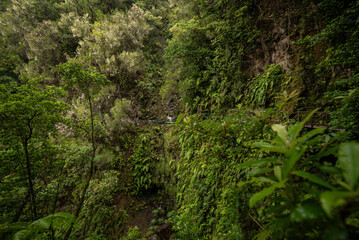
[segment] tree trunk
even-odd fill
[[[91,127],[91,133],[92,151],[91,163],[90,170],[90,174],[88,174],[92,177],[94,169],[94,161],[96,149],[95,143],[94,132],[94,121],[93,116],[92,101],[90,95],[89,97],[89,105],[90,109]]]
[[[28,178],[28,183],[29,187],[28,189],[30,197],[30,201],[32,212],[32,218],[33,222],[35,220],[37,216],[36,209],[36,201],[35,194],[33,188],[32,176],[31,169],[30,158],[28,150],[28,140],[24,140],[23,143],[24,153],[25,151],[26,162]]]

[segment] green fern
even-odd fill
[[[253,81],[250,86],[248,99],[249,103],[253,106],[264,106],[268,100],[274,96],[273,93],[275,86],[279,84],[282,80],[282,76],[283,72],[282,68],[278,65],[273,64],[266,67],[268,68],[266,72],[257,76]]]
[[[55,213],[45,217],[29,223],[27,222],[21,222],[5,224],[0,226],[0,238],[6,240],[22,240],[37,239],[39,234],[44,233],[50,230],[51,227],[54,230],[58,230],[65,229],[69,228],[71,224],[75,222],[75,217],[68,213]]]
[[[17,222],[15,223],[0,225],[0,239],[2,239],[7,240],[5,239],[10,239],[14,232],[20,232],[23,230],[27,229],[27,227],[31,224],[27,222]]]

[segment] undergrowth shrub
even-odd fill
[[[0,238],[4,240],[16,239],[20,239],[24,240],[29,239],[63,239],[64,232],[69,228],[72,223],[75,223],[76,220],[74,216],[68,213],[55,213],[39,219],[32,222],[21,222],[11,223],[0,225]]]
[[[133,180],[132,187],[132,194],[136,196],[148,190],[152,187],[153,183],[153,169],[154,163],[151,154],[151,140],[147,138],[144,134],[141,134],[138,139],[138,143],[136,148],[131,158],[132,160],[132,176]]]
[[[247,202],[251,190],[247,187],[242,188],[238,184],[243,180],[244,172],[239,170],[239,166],[249,158],[259,157],[260,153],[247,145],[247,142],[268,136],[268,129],[265,124],[269,111],[257,116],[249,116],[244,111],[225,117],[214,117],[206,120],[199,116],[192,116],[184,118],[178,128],[177,134],[181,150],[181,157],[176,163],[177,170],[176,175],[178,181],[177,186],[176,213],[172,220],[179,239],[236,239],[243,238],[248,239],[253,235],[252,231],[254,223],[251,219]]]
[[[129,228],[129,229],[126,234],[126,236],[120,238],[120,240],[142,240],[146,238],[141,238],[141,233],[139,229],[140,228],[136,226],[134,227]]]
[[[277,124],[271,125],[276,137],[269,141],[254,142],[253,146],[259,147],[265,154],[261,158],[241,165],[241,169],[248,169],[249,182],[254,191],[249,200],[249,205],[254,211],[259,226],[262,230],[256,235],[256,239],[356,239],[359,235],[358,215],[359,210],[356,206],[359,200],[358,186],[359,182],[359,144],[353,142],[343,143],[339,145],[333,144],[333,137],[329,134],[324,134],[324,128],[317,128],[301,134],[305,123],[315,111],[313,111],[304,121],[288,126]],[[249,173],[254,170],[259,173],[252,177]]]
[[[213,117],[206,119],[197,115],[187,117],[179,120],[176,133],[180,143],[181,157],[176,162],[177,193],[175,214],[171,219],[178,238],[183,239],[352,239],[358,238],[358,208],[359,192],[358,143],[340,143],[339,133],[329,133],[323,128],[309,130],[304,128],[304,124],[313,115],[315,110],[304,120],[287,126],[283,124],[270,124],[277,116],[277,111],[268,110],[257,114],[242,111],[223,117]]]
[[[83,209],[78,219],[78,224],[74,234],[78,237],[92,239],[98,239],[113,238],[109,229],[117,229],[123,225],[127,216],[125,212],[118,212],[115,204],[115,196],[119,194],[119,189],[118,178],[119,172],[112,170],[103,170],[98,178],[92,180],[87,191]]]
[[[327,108],[330,112],[330,124],[332,128],[339,129],[343,129],[347,130],[342,135],[343,140],[359,140],[359,73],[351,77],[339,80],[330,84],[324,98],[328,100],[328,106]]]
[[[167,194],[173,198],[175,197],[176,193],[176,184],[177,180],[175,175],[176,169],[176,162],[179,157],[179,148],[178,137],[173,135],[174,130],[175,131],[173,126],[168,126],[163,130],[162,141],[163,157],[159,157],[155,167],[155,175],[154,181],[157,185],[162,187]]]

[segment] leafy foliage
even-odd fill
[[[0,206],[0,238],[15,239],[165,239],[358,239],[358,184],[359,88],[358,1],[350,0],[263,1],[243,0],[176,0],[120,0],[3,0],[0,4]],[[165,122],[165,116],[176,118],[176,124]],[[303,120],[303,114],[319,108],[312,113]],[[325,128],[309,129],[320,124]]]
[[[64,96],[64,92],[61,88],[49,87],[42,89],[36,82],[17,86],[13,83],[7,84],[2,84],[0,89],[1,93],[1,123],[2,127],[1,132],[4,136],[11,132],[14,137],[22,140],[31,138],[32,133],[40,136],[46,136],[47,132],[55,130],[55,124],[61,120],[61,114],[66,108],[66,103],[56,100],[59,98]]]
[[[279,65],[270,65],[272,66],[267,66],[268,68],[266,72],[256,77],[253,82],[251,82],[250,88],[248,96],[250,102],[252,106],[260,107],[261,106],[268,106],[269,103],[273,103],[273,96],[275,92],[275,87],[281,86],[282,75],[283,71]]]
[[[0,235],[2,239],[10,239],[19,240],[34,239],[48,235],[51,235],[53,239],[58,239],[62,236],[61,231],[65,230],[69,228],[70,224],[75,222],[75,219],[73,215],[66,213],[55,213],[45,217],[29,223],[25,222],[21,222],[10,224],[5,224],[0,227]]]
[[[178,3],[175,9],[178,13],[178,20],[173,24],[171,29],[172,37],[166,50],[167,57],[175,67],[168,70],[171,71],[177,71],[176,77],[179,78],[184,103],[187,104],[188,109],[195,110],[198,108],[205,110],[217,110],[223,106],[232,107],[237,103],[241,97],[245,82],[241,70],[246,64],[246,54],[251,51],[256,34],[256,31],[250,28],[254,21],[252,17],[252,4],[248,1],[221,1],[211,4],[207,1],[200,1],[188,2],[184,1]],[[181,9],[185,9],[189,13],[185,14]]]
[[[113,170],[108,171],[103,171],[101,175],[97,178],[92,180],[87,192],[87,197],[84,203],[83,210],[78,219],[78,225],[76,228],[75,236],[83,238],[95,238],[95,236],[102,236],[102,238],[106,238],[106,236],[112,239],[116,237],[117,233],[109,233],[107,229],[119,229],[125,222],[127,215],[125,211],[121,213],[116,212],[116,206],[114,206],[114,198],[118,193],[118,172]]]
[[[297,239],[317,238],[322,235],[332,239],[340,237],[356,236],[356,232],[349,223],[356,215],[356,209],[344,218],[338,218],[357,201],[357,192],[353,186],[357,186],[356,171],[354,156],[357,143],[344,143],[340,145],[337,167],[332,166],[323,159],[336,153],[337,147],[329,147],[332,141],[330,135],[325,135],[323,128],[311,130],[301,135],[306,121],[316,112],[314,110],[304,121],[288,126],[274,123],[271,130],[261,123],[267,116],[247,118],[243,114],[234,115],[218,121],[200,119],[194,116],[185,118],[178,134],[183,154],[177,164],[177,213],[173,219],[179,237],[193,239],[200,237],[209,238],[214,236],[235,239],[243,237],[282,239],[284,236]],[[248,143],[259,138],[266,138],[272,135],[276,136],[270,141],[254,142],[252,146],[259,147],[261,152],[249,147]],[[254,228],[261,229],[256,234]],[[334,230],[333,225],[339,225]],[[338,171],[338,166],[343,172]],[[299,233],[298,226],[302,229]],[[321,165],[318,161],[323,161]]]
[[[321,166],[312,164],[332,151],[321,149],[317,146],[322,140],[319,134],[323,134],[323,129],[312,130],[300,137],[300,133],[306,120],[300,123],[290,126],[288,131],[284,125],[272,125],[273,130],[278,134],[271,142],[258,142],[254,144],[262,150],[279,153],[278,157],[274,156],[265,161],[266,165],[258,165],[259,170],[269,166],[271,170],[260,177],[252,177],[251,182],[270,185],[251,196],[248,204],[252,207],[261,202],[263,206],[277,206],[257,210],[266,213],[260,218],[266,223],[266,228],[271,234],[273,239],[280,239],[284,236],[300,239],[317,238],[322,235],[334,240],[340,236],[346,237],[357,235],[348,226],[345,218],[334,217],[333,215],[340,215],[340,211],[345,211],[344,207],[352,201],[356,202],[355,186],[357,182],[356,177],[358,173],[352,151],[356,148],[357,143],[344,143],[340,145],[337,166],[342,169],[342,177],[345,181],[338,180],[335,175],[322,175],[319,170]],[[311,148],[317,150],[310,155],[304,154]],[[339,227],[334,230],[330,227],[339,223]],[[301,232],[295,231],[299,224]],[[317,186],[311,188],[311,183]],[[296,177],[302,178],[299,182]],[[308,225],[308,220],[313,225]],[[263,216],[272,216],[270,218]]]
[[[28,190],[31,201],[33,219],[36,218],[36,207],[35,194],[32,181],[34,177],[33,173],[31,156],[37,156],[30,151],[34,151],[42,145],[46,147],[46,143],[51,134],[56,135],[56,124],[63,122],[63,112],[67,109],[67,105],[63,102],[58,100],[59,97],[63,97],[64,93],[62,89],[53,86],[49,86],[43,89],[37,84],[36,80],[29,80],[30,82],[19,86],[14,82],[7,84],[0,84],[0,91],[1,95],[0,102],[0,143],[4,146],[5,154],[17,151],[22,152],[15,155],[23,157],[18,160],[18,164],[26,163],[26,174],[28,181]]]
[[[120,240],[135,240],[139,239],[140,240],[144,238],[140,238],[141,234],[138,227],[132,227],[134,228],[130,228],[127,233],[127,236],[121,238]]]
[[[132,157],[133,171],[133,182],[134,180],[133,193],[135,195],[137,195],[151,188],[153,183],[152,182],[153,175],[152,171],[151,160],[152,160],[149,155],[150,152],[148,147],[147,146],[149,141],[145,136],[141,135],[139,137],[139,143]]]
[[[266,115],[255,117],[249,116],[242,112],[224,118],[203,119],[198,116],[185,117],[177,132],[181,150],[181,158],[176,161],[177,193],[177,209],[173,221],[179,237],[189,239],[219,237],[217,238],[236,239],[242,237],[249,238],[252,234],[250,227],[253,222],[249,217],[249,211],[246,202],[248,195],[248,189],[241,184],[244,172],[239,167],[243,160],[259,155],[249,147],[246,142],[257,139],[267,133],[264,122]]]
[[[144,11],[135,5],[133,5],[126,15],[120,12],[116,12],[112,16],[104,17],[101,22],[95,22],[92,26],[86,17],[81,19],[75,23],[72,29],[73,35],[82,39],[79,43],[80,47],[78,48],[77,55],[78,60],[85,65],[89,65],[96,66],[97,70],[105,74],[110,77],[121,77],[120,81],[129,80],[127,76],[135,75],[141,71],[143,58],[141,49],[143,40],[151,28],[146,22],[146,16]]]
[[[69,62],[58,66],[58,72],[62,75],[66,82],[66,88],[71,88],[75,86],[79,88],[86,96],[86,98],[90,98],[91,96],[96,94],[100,91],[101,87],[108,83],[106,76],[95,71],[85,70],[83,66],[79,63],[75,61]]]

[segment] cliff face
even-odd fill
[[[285,92],[289,94],[295,92],[296,97],[311,97],[316,98],[309,91],[311,88],[311,79],[315,78],[310,68],[310,65],[318,62],[323,57],[325,52],[318,52],[318,48],[314,48],[309,51],[303,50],[303,45],[299,44],[300,39],[317,34],[324,28],[322,14],[318,8],[317,2],[313,1],[258,1],[254,4],[256,8],[255,12],[256,20],[254,28],[258,30],[258,35],[256,40],[254,49],[249,56],[251,60],[247,70],[249,78],[249,88],[253,87],[253,79],[269,70],[265,66],[274,65],[280,66],[283,71],[283,77],[275,83],[276,88],[267,90],[274,91],[274,95],[280,95]],[[303,108],[308,103],[302,102],[301,104]],[[293,109],[301,106],[296,105],[289,108]],[[311,58],[309,62],[302,59]],[[247,95],[247,99],[252,96]]]
[[[169,86],[176,81],[180,87],[180,94],[190,111],[195,112],[220,110],[231,108],[239,104],[252,107],[263,107],[274,106],[277,102],[274,98],[281,95],[285,92],[289,94],[295,91],[295,96],[306,98],[308,101],[300,101],[296,107],[302,108],[327,106],[328,99],[324,99],[329,85],[343,78],[350,78],[357,73],[358,58],[352,50],[357,48],[355,41],[358,27],[356,21],[357,5],[356,1],[337,1],[333,0],[317,1],[222,1],[218,2],[206,1],[191,3],[184,1],[177,2],[172,9],[175,15],[170,24],[171,35],[168,41],[167,53],[169,61],[168,76]],[[283,76],[270,80],[267,76],[268,86],[258,86],[263,81],[255,81],[266,73],[271,69],[270,65],[280,66]],[[252,93],[261,88],[264,96],[268,101],[253,101]]]

